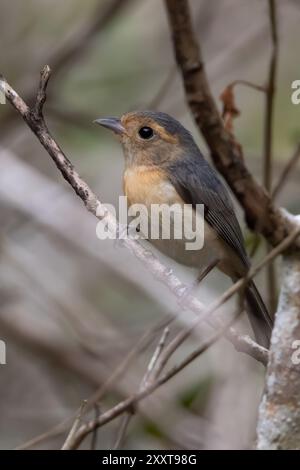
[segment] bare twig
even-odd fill
[[[174,66],[172,66],[169,71],[167,75],[155,95],[149,103],[147,107],[154,110],[161,104],[161,102],[166,95],[174,79],[175,73],[176,75],[176,70]]]
[[[77,431],[81,424],[82,415],[87,402],[84,400],[81,405],[79,409],[76,417],[68,435],[62,447],[62,450],[67,450],[70,444],[73,440],[76,435]]]
[[[226,334],[225,332],[225,336],[234,344],[235,349],[239,352],[246,353],[244,354],[249,354],[249,348],[251,351],[251,355],[256,358],[256,360],[266,366],[268,361],[268,350],[265,348],[259,345],[255,342],[247,335],[238,335],[234,329],[230,328]]]
[[[33,112],[27,105],[11,86],[2,78],[0,81],[0,86],[3,90],[7,99],[11,104],[21,115],[26,123],[31,129],[46,150],[65,179],[71,186],[81,199],[88,210],[101,221],[105,220],[110,231],[114,233],[118,233],[118,223],[114,216],[104,207],[84,180],[79,175],[70,161],[56,142],[51,135],[44,121],[42,109],[37,117]],[[129,238],[123,240],[124,244],[146,267],[154,276],[158,280],[163,284],[168,287],[173,294],[179,299],[182,293],[186,292],[186,286],[176,277],[171,269],[162,264],[156,256],[136,240]],[[200,301],[194,297],[189,297],[185,305],[197,314],[202,314],[204,309]],[[41,82],[39,93],[46,93],[45,88],[48,80],[43,79]],[[47,66],[43,69],[42,74],[50,74],[50,68]]]
[[[83,201],[89,211],[101,220],[105,217],[111,230],[115,230],[118,226],[117,221],[108,211],[103,209],[100,202],[88,186],[81,178],[50,134],[46,126],[42,113],[42,107],[37,106],[32,109],[38,109],[38,113],[34,113],[11,87],[6,82],[5,89],[6,98],[22,116],[25,121],[40,141],[47,151],[64,177]],[[200,315],[196,323],[203,321],[210,314],[235,293],[244,287],[245,283],[249,281],[261,268],[290,245],[295,239],[299,233],[300,229],[299,227],[293,232],[260,263],[256,268],[252,269],[247,277],[239,281],[229,289],[216,301],[211,304],[207,310],[203,309],[202,305],[197,299],[193,298],[188,299],[187,306]],[[171,270],[162,265],[156,257],[144,248],[136,241],[127,238],[124,243],[137,258],[141,260],[147,267],[159,280],[170,288],[178,297],[180,293],[185,291],[185,287],[174,275]],[[137,396],[141,399],[174,375],[174,372],[168,374],[149,386]],[[116,406],[113,413],[113,417],[117,416],[127,409],[130,405],[136,401],[134,397]],[[45,103],[45,90],[47,81],[44,77],[40,82],[39,95]],[[111,414],[104,413],[96,422],[107,422],[110,418]],[[181,342],[185,339],[190,332],[185,330],[179,338]],[[51,71],[46,67],[43,71],[43,77],[47,76]],[[88,432],[92,431],[95,427],[88,425]],[[254,356],[257,357],[257,351]]]
[[[55,51],[54,55],[49,62],[56,75],[72,63],[75,63],[84,53],[99,32],[103,30],[123,9],[125,9],[131,0],[112,0],[104,7],[102,1],[98,1],[94,10],[89,19],[80,31],[77,31],[68,44],[63,46],[60,52]]]
[[[135,412],[133,407],[129,407],[125,414],[122,418],[121,424],[119,430],[116,441],[114,445],[114,450],[120,449],[123,446],[124,442],[128,429],[132,416],[133,418],[134,412]],[[98,429],[98,427],[95,428]]]
[[[300,450],[300,380],[299,357],[300,311],[299,293],[300,279],[300,257],[298,253],[291,253],[284,256],[283,263],[282,284],[270,350],[270,355],[263,397],[260,404],[257,431],[257,448],[261,450]]]
[[[165,0],[177,63],[182,74],[187,101],[195,120],[205,139],[211,152],[211,156],[217,168],[222,174],[238,199],[244,210],[248,224],[253,230],[257,227],[272,245],[276,245],[286,237],[293,229],[293,223],[285,213],[274,205],[264,188],[258,184],[248,170],[243,160],[242,149],[230,133],[225,129],[214,99],[211,93],[207,78],[200,48],[193,30],[189,8],[188,1],[184,0]],[[300,242],[296,241],[297,247],[299,248]]]

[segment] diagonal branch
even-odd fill
[[[247,168],[243,159],[243,153],[240,145],[229,132],[225,129],[214,99],[211,93],[205,69],[201,50],[193,30],[188,1],[184,0],[164,0],[168,16],[176,59],[177,63],[182,75],[187,101],[193,116],[209,147],[213,161],[216,167],[225,178],[244,210],[247,221],[250,228],[259,230],[268,240],[272,245],[276,245],[286,237],[293,229],[293,223],[284,211],[274,205],[265,189],[257,183]],[[300,248],[300,243],[297,239],[296,246]]]

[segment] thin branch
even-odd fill
[[[105,217],[111,230],[118,228],[117,221],[107,210],[103,209],[100,202],[88,186],[80,177],[71,163],[51,136],[43,119],[42,108],[34,107],[40,110],[35,114],[24,102],[10,86],[7,82],[4,88],[7,99],[22,116],[25,121],[33,131],[47,151],[64,177],[83,201],[89,211],[101,220]],[[69,444],[68,448],[77,448],[84,437],[95,429],[118,416],[140,400],[145,397],[175,375],[211,345],[220,335],[219,329],[212,337],[177,366],[160,378],[150,384],[140,392],[125,400],[103,414],[96,420],[81,426],[77,432],[73,442]],[[298,226],[293,232],[275,248],[274,248],[260,264],[251,270],[247,276],[236,283],[206,309],[202,305],[196,298],[189,298],[186,305],[198,314],[197,324],[204,320],[211,322],[208,316],[237,292],[261,269],[269,262],[289,247],[300,233],[300,227]],[[180,292],[184,292],[186,288],[174,275],[171,270],[165,267],[153,254],[146,250],[136,240],[125,239],[124,243],[147,267],[162,283],[166,285],[180,298]],[[171,341],[169,351],[181,344],[190,333],[190,329],[186,329],[176,337],[177,344]],[[39,92],[42,97],[43,104],[45,101],[45,85],[46,81],[42,79]],[[45,68],[43,72],[47,75],[51,71]],[[238,340],[243,342],[243,337]],[[248,342],[247,347],[251,348]],[[257,357],[257,350],[254,356]]]
[[[258,184],[248,170],[243,159],[242,147],[225,128],[210,89],[203,62],[201,50],[193,30],[189,8],[188,1],[184,0],[165,0],[177,63],[182,75],[187,101],[193,116],[207,143],[213,160],[216,167],[224,177],[236,196],[244,210],[249,227],[253,229],[257,227],[273,246],[283,240],[294,228],[292,222],[285,212],[274,205],[265,189]],[[298,249],[300,241],[296,241]]]
[[[91,410],[102,399],[105,394],[116,381],[119,380],[128,368],[133,360],[145,345],[150,338],[158,331],[173,320],[173,317],[169,316],[168,318],[161,321],[155,326],[150,328],[142,335],[138,341],[108,378],[93,394],[87,401],[84,411],[85,413]],[[70,422],[74,419],[74,415],[72,415],[42,434],[40,434],[17,447],[16,450],[22,450],[29,449],[52,437],[58,436],[63,433],[69,428]]]
[[[188,337],[195,328],[204,320],[215,327],[214,323],[210,318],[215,311],[232,297],[236,293],[244,288],[249,281],[255,277],[262,268],[266,266],[281,253],[287,249],[300,234],[300,226],[298,226],[290,235],[271,251],[267,255],[263,260],[250,270],[246,276],[240,279],[229,288],[217,299],[210,304],[207,309],[188,326],[179,333],[168,346],[164,353],[164,357],[160,360],[166,362],[175,351]],[[234,337],[229,332],[226,337],[231,340]],[[266,359],[263,353],[264,348],[260,349],[261,355]],[[249,347],[249,342],[245,350],[246,351]]]
[[[170,331],[169,327],[166,327],[164,330],[159,342],[150,361],[146,372],[141,383],[140,388],[142,389],[146,387],[153,381],[157,378],[160,372],[160,369],[157,370],[156,366],[165,347],[166,342],[169,335]]]
[[[286,165],[282,173],[279,178],[277,183],[274,188],[272,194],[272,198],[275,199],[279,194],[283,188],[286,183],[289,176],[291,172],[298,162],[300,157],[300,143],[299,143],[291,158],[287,164]]]
[[[98,0],[98,1],[90,16],[80,29],[75,32],[68,40],[64,41],[60,49],[53,52],[47,60],[55,74],[55,79],[63,75],[63,71],[67,69],[70,70],[71,65],[75,65],[82,55],[90,45],[97,35],[125,8],[131,0],[110,0],[105,7],[102,0]],[[11,122],[15,117],[15,113],[7,112],[1,120],[1,130],[4,131],[10,126]],[[30,92],[26,94],[25,100],[28,104],[34,102],[35,98],[35,93]]]
[[[114,419],[128,409],[132,408],[132,407],[155,391],[158,388],[171,379],[202,354],[224,334],[225,329],[229,327],[233,320],[232,318],[225,328],[215,332],[211,337],[206,340],[180,363],[172,368],[162,376],[155,381],[147,384],[149,385],[127,399],[121,402],[100,416],[98,420],[91,421],[81,426],[70,448],[71,449],[77,449],[85,437],[97,427],[103,426]]]
[[[268,81],[266,88],[266,104],[264,130],[264,158],[263,179],[264,185],[269,194],[271,194],[272,188],[272,171],[273,149],[273,134],[274,112],[274,104],[277,73],[278,55],[279,50],[277,17],[276,0],[268,0],[269,17],[272,48],[269,70]],[[269,263],[266,274],[269,305],[269,310],[274,316],[277,304],[277,288],[275,267],[274,263]]]
[[[98,428],[97,428],[93,431],[92,436],[90,450],[96,450],[98,437]],[[99,404],[95,404],[94,407],[95,415],[95,419],[98,419],[101,413]]]

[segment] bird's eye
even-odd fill
[[[154,133],[152,128],[150,127],[145,126],[141,128],[140,128],[138,132],[140,137],[143,139],[147,140],[153,137]]]

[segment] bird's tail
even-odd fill
[[[254,333],[257,342],[264,347],[269,348],[272,329],[273,325],[273,321],[253,281],[250,281],[245,290],[245,301],[246,299],[248,317]]]

